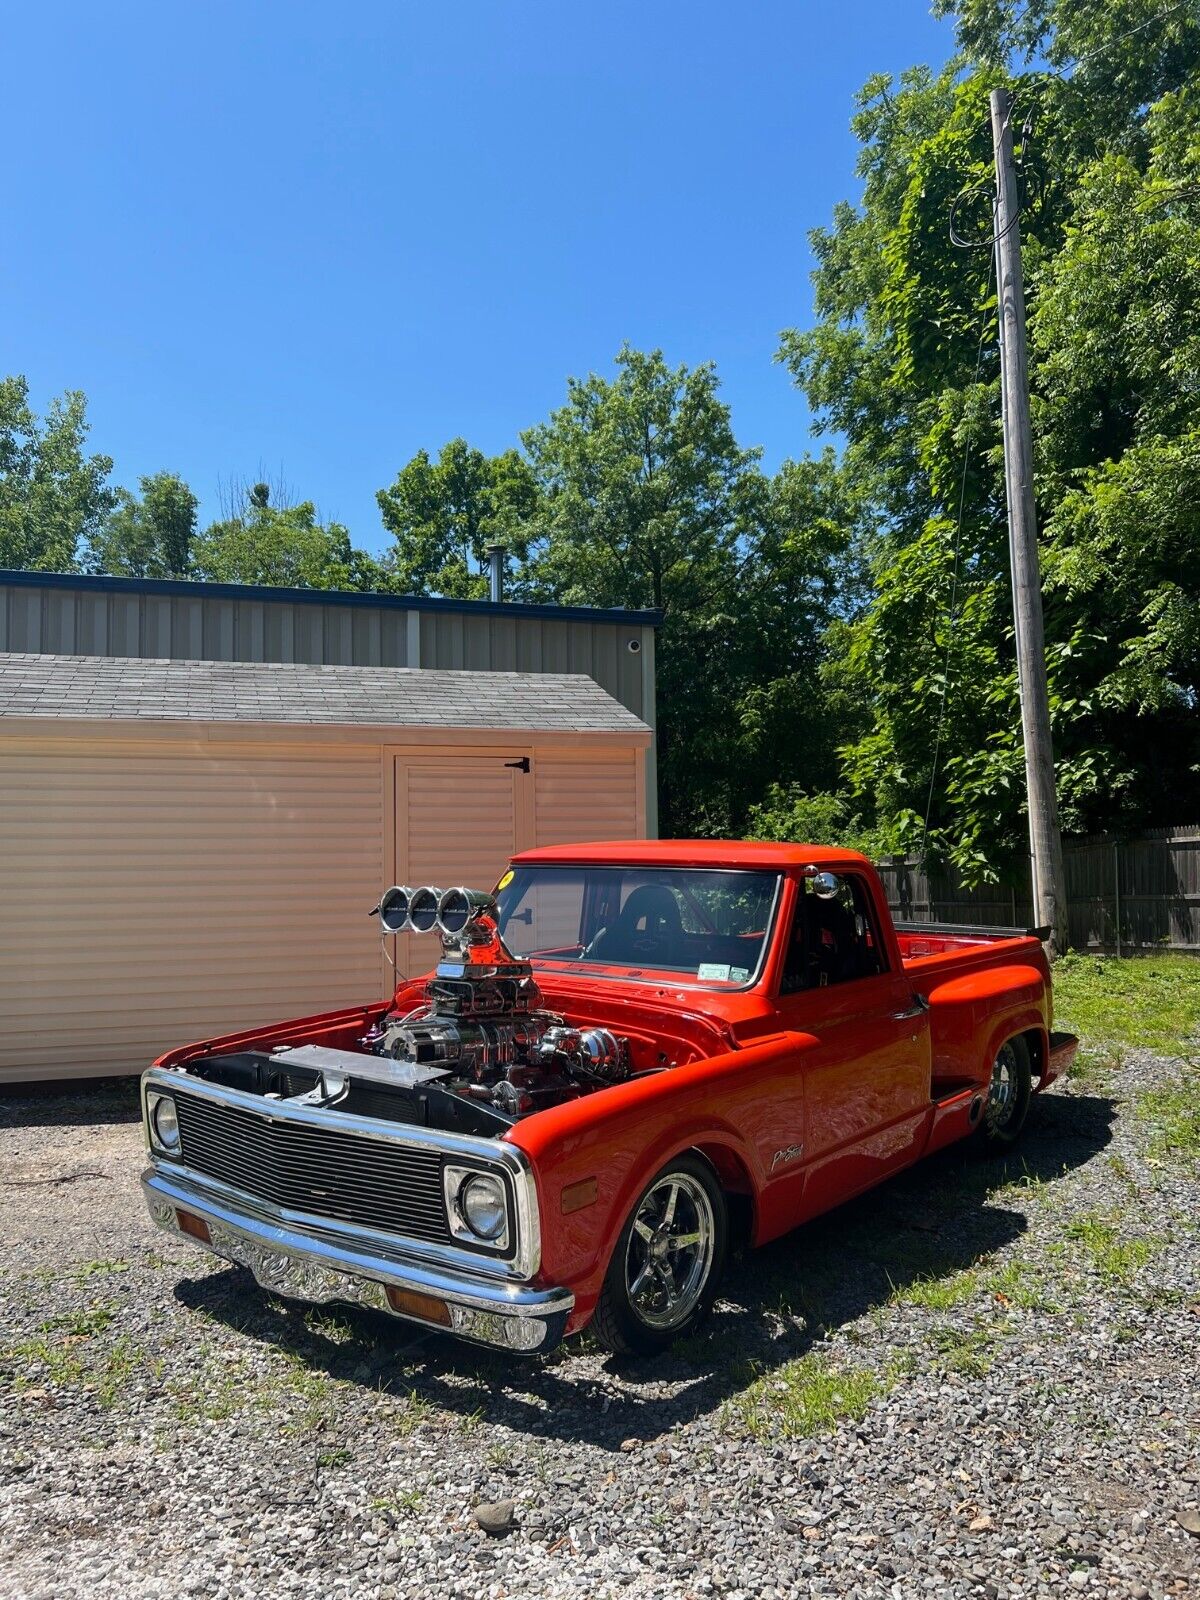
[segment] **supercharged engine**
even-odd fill
[[[402,932],[437,933],[442,941],[442,957],[416,1011],[389,1014],[361,1041],[363,1048],[378,1056],[440,1073],[442,1088],[489,1105],[508,1117],[517,1118],[627,1079],[631,1074],[629,1042],[602,1027],[576,1028],[545,1008],[529,962],[512,956],[497,929],[495,901],[490,895],[467,889],[388,889],[376,910],[384,936]]]

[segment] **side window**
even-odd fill
[[[862,880],[852,874],[840,877],[837,895],[825,900],[814,894],[810,880],[803,880],[795,909],[782,982],[783,994],[879,975],[885,968],[882,946],[874,920],[870,899]]]

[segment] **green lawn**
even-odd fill
[[[1143,1046],[1174,1055],[1200,1054],[1200,960],[1184,955],[1157,955],[1121,958],[1069,954],[1054,964],[1055,1025],[1073,1031],[1092,1046]]]

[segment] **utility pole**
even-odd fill
[[[996,255],[1000,333],[1002,414],[1018,677],[1025,759],[1035,925],[1048,927],[1051,954],[1060,954],[1067,948],[1068,932],[1063,860],[1056,799],[1034,494],[1025,308],[1018,219],[1019,213],[1011,122],[1011,97],[1005,89],[991,90],[990,105],[997,178],[996,217]]]

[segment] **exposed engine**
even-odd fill
[[[439,933],[443,952],[434,976],[426,983],[422,1005],[407,1014],[389,1013],[360,1043],[371,1053],[422,1068],[442,1069],[441,1088],[492,1106],[508,1117],[516,1118],[629,1078],[631,1071],[629,1042],[600,1027],[574,1029],[560,1016],[545,1009],[529,962],[512,956],[497,929],[494,898],[468,889],[389,889],[376,909],[384,935],[402,932]]]

